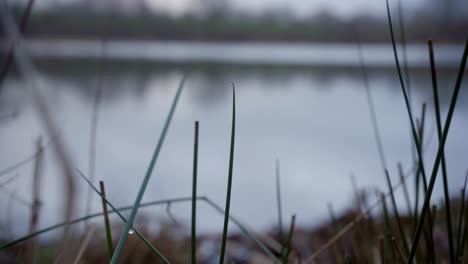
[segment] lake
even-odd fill
[[[32,40],[28,43],[42,76],[48,81],[44,91],[62,137],[73,157],[75,167],[88,174],[90,131],[95,90],[99,83],[103,93],[99,104],[96,146],[96,179],[105,181],[107,197],[118,207],[133,203],[158,139],[176,89],[183,76],[187,75],[185,87],[144,198],[147,201],[191,195],[194,121],[200,121],[199,170],[198,193],[209,197],[224,207],[228,172],[233,82],[236,88],[237,119],[231,213],[256,230],[265,230],[276,225],[275,159],[280,160],[282,203],[285,220],[295,213],[299,224],[310,227],[328,220],[327,203],[332,203],[338,212],[355,204],[350,175],[354,174],[359,188],[386,188],[372,128],[364,81],[356,45],[237,43],[128,42],[64,41]],[[393,60],[391,45],[362,45],[369,82],[390,174],[393,181],[398,182],[396,162],[402,162],[405,172],[413,165],[409,121]],[[35,152],[35,139],[41,134],[46,143],[49,139],[39,120],[29,92],[17,74],[11,73],[5,81],[0,96],[0,170],[18,162]],[[429,171],[432,167],[437,145],[431,83],[426,47],[422,45],[409,45],[408,50],[411,95],[415,117],[420,117],[422,103],[427,102],[425,163]],[[14,222],[9,232],[15,237],[25,233],[28,228],[30,209],[16,200],[31,201],[33,162],[0,177],[2,183],[11,178],[16,179],[2,187],[1,214],[2,227]],[[462,88],[446,146],[450,191],[459,194],[467,168],[468,94],[466,81]],[[47,147],[41,196],[43,202],[39,224],[43,228],[63,220],[63,183],[51,148]],[[462,45],[436,45],[442,111],[445,118],[462,51]],[[205,204],[199,204],[198,220],[200,230],[214,233],[222,230],[223,218]],[[140,209],[139,215],[144,215],[147,222],[171,221],[164,206]],[[190,208],[188,204],[171,204],[171,211],[177,222],[185,224],[189,232]],[[87,184],[76,174],[79,207],[75,216],[83,215]],[[442,183],[439,178],[434,191],[433,203],[438,203],[442,197]],[[101,200],[93,196],[93,211],[101,211]],[[400,189],[396,194],[403,209],[403,195]],[[113,223],[119,223],[118,218],[111,218]]]

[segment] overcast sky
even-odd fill
[[[262,12],[266,10],[285,8],[289,9],[294,15],[303,16],[318,13],[325,10],[335,13],[344,17],[349,17],[364,12],[379,15],[384,14],[385,10],[385,0],[294,0],[226,0],[234,10],[239,10],[251,12]],[[164,10],[176,15],[183,14],[194,6],[199,6],[209,2],[217,2],[222,0],[138,0],[141,1],[146,1],[150,7],[160,11]],[[47,6],[53,3],[71,3],[79,1],[100,2],[120,2],[126,5],[139,1],[115,0],[38,0],[35,5],[43,6]],[[417,6],[424,2],[422,0],[403,0],[405,8],[409,8]],[[398,0],[390,0],[392,5],[396,5]]]
[[[352,16],[360,12],[383,13],[385,10],[385,0],[315,0],[313,1],[307,0],[235,0],[230,0],[231,6],[240,10],[254,12],[261,12],[268,9],[277,8],[287,8],[295,14],[300,16],[312,14],[320,12],[325,9],[346,17]],[[194,2],[198,2],[201,0],[174,0],[170,1],[164,0],[147,0],[154,7],[158,9],[167,9],[174,13],[179,13],[184,11],[187,7],[192,6]],[[419,5],[423,0],[403,0],[404,4],[409,8]],[[396,0],[392,2],[396,4]]]

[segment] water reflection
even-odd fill
[[[275,222],[274,164],[276,157],[280,157],[285,216],[297,212],[299,224],[312,225],[326,218],[326,202],[331,201],[339,209],[349,205],[352,191],[349,175],[353,171],[360,186],[385,186],[372,133],[361,72],[358,68],[332,67],[228,65],[195,63],[190,64],[124,63],[105,62],[102,72],[98,61],[39,61],[39,69],[52,83],[47,88],[47,97],[62,130],[63,136],[73,153],[77,168],[87,171],[89,130],[94,92],[98,79],[97,72],[101,71],[103,95],[100,107],[97,146],[97,178],[105,181],[108,195],[115,205],[126,205],[132,203],[145,171],[173,95],[182,76],[188,74],[187,84],[145,198],[147,200],[191,195],[193,121],[201,120],[199,170],[199,191],[223,205],[227,178],[231,101],[231,82],[235,83],[237,90],[238,122],[232,208],[232,213],[255,228],[265,228]],[[411,163],[410,138],[407,117],[395,70],[391,68],[376,68],[369,70],[370,82],[392,177],[396,180],[396,162],[402,161],[407,169]],[[2,115],[15,110],[19,113],[0,125],[1,169],[25,157],[33,151],[33,139],[43,132],[20,80],[13,74],[7,81],[0,97]],[[468,110],[467,92],[463,87],[447,147],[451,189],[457,190],[461,184],[466,165],[465,155],[468,143],[463,139],[468,127],[463,119]],[[44,207],[40,225],[44,227],[61,219],[58,175],[53,165],[54,159],[49,153],[47,157],[46,178],[43,188]],[[419,113],[422,102],[428,102],[428,132],[434,128],[430,77],[428,68],[413,68],[411,72],[411,83],[415,112]],[[443,110],[445,113],[456,74],[454,70],[444,69],[439,71]],[[31,166],[26,166],[16,172],[21,177],[8,187],[29,200]],[[221,231],[222,221],[211,209],[200,206],[200,225],[203,230]],[[17,219],[16,232],[25,232],[28,209],[16,206],[10,217]],[[179,222],[188,222],[191,213],[188,205],[173,205],[173,211]],[[435,142],[429,145],[426,164],[431,165]],[[164,209],[150,208],[142,212],[165,216]],[[80,200],[84,200],[86,184],[79,182]],[[96,211],[100,210],[99,200],[95,198],[93,207]],[[440,185],[436,185],[436,201],[441,195]],[[2,210],[8,207],[2,198]]]

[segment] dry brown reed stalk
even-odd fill
[[[78,252],[73,262],[73,264],[79,264],[80,262],[93,237],[94,231],[95,233],[96,226],[92,225],[91,226],[86,233],[83,240],[81,244]]]
[[[360,221],[364,219],[376,208],[382,203],[383,199],[381,198],[376,201],[362,212],[355,217],[352,221],[347,224],[333,236],[325,243],[320,246],[312,255],[305,259],[304,263],[313,263],[317,258],[321,254],[334,244],[339,241],[339,239],[356,226]],[[412,175],[412,172],[417,168],[417,164],[414,164],[412,168],[407,172],[403,178],[405,180]],[[399,188],[403,185],[403,181],[399,181],[399,182],[393,185],[393,192]],[[384,194],[384,198],[390,197],[390,191]]]
[[[88,173],[90,181],[94,184],[95,180],[96,164],[96,155],[97,137],[98,125],[99,109],[102,95],[103,83],[103,76],[105,72],[105,63],[106,57],[105,52],[106,50],[105,41],[102,46],[101,56],[97,72],[97,80],[95,88],[91,120],[89,148]],[[93,191],[90,187],[88,190],[85,205],[85,212],[87,215],[90,214],[92,202],[92,197]],[[86,220],[85,227],[89,224]]]
[[[34,167],[33,178],[32,191],[33,201],[31,207],[31,217],[30,222],[29,233],[34,233],[37,229],[39,218],[39,212],[41,203],[40,198],[42,178],[43,162],[43,149],[42,140],[40,136],[36,142],[36,146],[37,154],[36,159]],[[33,238],[28,241],[26,251],[26,263],[38,263],[39,247],[36,242],[37,241]]]
[[[397,242],[395,237],[392,237],[392,243],[395,250],[398,256],[401,263],[405,263],[405,257],[404,257],[401,249]]]
[[[1,17],[7,38],[14,47],[13,55],[19,71],[25,83],[26,87],[30,90],[33,100],[34,105],[45,129],[54,141],[53,147],[58,159],[57,163],[61,170],[63,177],[63,188],[60,190],[64,192],[65,202],[63,207],[64,217],[66,221],[70,221],[75,208],[75,181],[73,174],[72,160],[69,153],[59,135],[59,131],[53,118],[50,110],[43,90],[45,86],[44,80],[39,74],[22,40],[20,31],[8,9],[5,1],[1,1],[0,5]],[[66,225],[63,231],[61,246],[59,250],[60,251],[71,246],[66,243],[69,239],[70,226]],[[66,258],[59,262],[69,262]],[[59,254],[62,256],[67,256],[70,254]]]

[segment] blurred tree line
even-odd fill
[[[379,17],[371,14],[360,14],[350,18],[339,17],[332,13],[324,11],[314,16],[299,18],[286,8],[270,8],[260,14],[237,11],[231,8],[229,0],[192,0],[192,11],[177,16],[150,8],[145,0],[128,1],[124,0],[83,0],[64,4],[49,5],[49,8],[41,8],[33,11],[26,35],[34,37],[131,39],[182,40],[193,41],[261,41],[318,42],[356,42],[357,30],[363,42],[389,42],[387,17],[383,15]],[[416,10],[403,9],[406,38],[408,42],[418,42],[431,39],[441,42],[461,42],[465,41],[468,24],[468,0],[427,0],[422,7]],[[392,12],[395,25],[400,14],[396,4]],[[13,7],[18,17],[24,5],[17,4]]]

